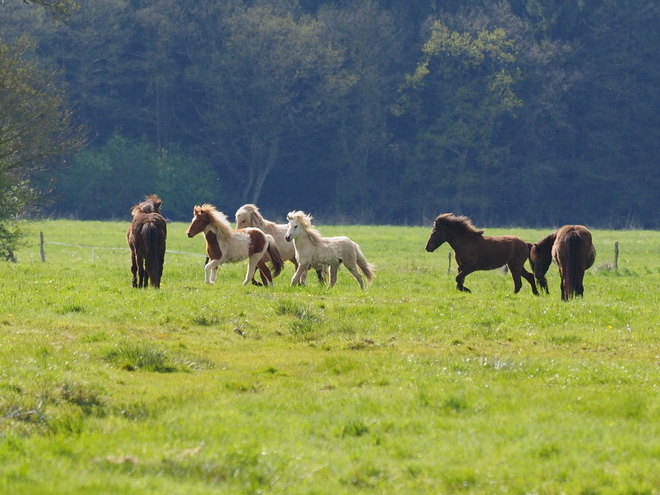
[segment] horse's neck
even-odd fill
[[[304,231],[304,233],[302,237],[310,244],[316,246],[322,243],[322,238],[317,232],[311,231]]]
[[[457,233],[455,232],[449,232],[447,236],[446,242],[451,246],[454,251],[461,248],[464,244],[470,244],[474,242],[480,242],[480,240],[483,240],[483,236],[479,234],[468,232]]]
[[[229,232],[221,226],[217,224],[209,224],[205,230],[205,232],[211,231],[215,234],[219,244],[228,244],[231,239],[231,232]]]
[[[276,233],[282,229],[283,226],[285,232],[288,227],[288,224],[280,225],[266,219],[262,219],[262,226],[255,226],[263,231],[272,235]]]
[[[313,237],[306,231],[303,231],[296,236],[293,240],[295,246],[297,250],[305,250],[314,246],[319,243],[314,241]]]

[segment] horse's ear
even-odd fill
[[[195,216],[199,214],[201,210],[201,207],[197,205],[196,204],[193,208],[193,213]]]

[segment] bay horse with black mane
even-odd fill
[[[165,219],[159,212],[162,202],[157,195],[146,196],[143,201],[132,208],[132,221],[126,236],[131,252],[131,261],[132,283],[133,287],[140,288],[147,287],[150,281],[152,287],[160,288],[166,248],[167,227]]]
[[[274,238],[257,228],[248,228],[233,230],[225,214],[217,210],[213,205],[206,204],[193,207],[193,219],[185,234],[191,238],[203,231],[206,240],[207,254],[210,260],[205,266],[205,283],[214,284],[216,280],[218,266],[227,262],[236,262],[248,259],[248,268],[243,285],[249,284],[253,279],[258,268],[264,285],[273,286],[273,280],[281,271],[284,263],[277,249]],[[267,267],[264,257],[266,253],[270,256],[270,260],[273,266],[274,273]]]
[[[583,284],[584,273],[595,263],[596,252],[590,231],[582,225],[566,225],[533,245],[530,251],[529,259],[535,276],[541,287],[548,293],[548,284],[545,276],[553,259],[558,264],[561,280],[562,300],[566,301],[576,296],[583,296],[584,289]]]
[[[534,294],[538,294],[533,275],[524,269],[524,264],[529,255],[530,244],[519,238],[511,235],[499,236],[483,236],[484,231],[475,229],[468,217],[447,213],[439,215],[435,220],[432,232],[426,246],[426,251],[432,252],[445,242],[451,246],[455,253],[455,259],[458,266],[457,289],[461,291],[472,292],[462,284],[466,276],[474,271],[495,269],[507,265],[514,282],[514,292],[518,293],[522,286],[521,277],[525,278],[531,286]]]

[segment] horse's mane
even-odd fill
[[[536,243],[536,246],[540,248],[549,253],[555,241],[557,236],[557,232],[553,232]]]
[[[299,223],[303,228],[308,235],[310,239],[313,243],[319,243],[322,237],[320,233],[312,226],[311,221],[313,217],[310,215],[306,214],[302,211],[292,211],[287,216],[287,220],[297,219]]]
[[[226,215],[222,212],[216,209],[216,207],[210,204],[204,204],[201,206],[195,208],[195,215],[205,215],[209,218],[209,223],[218,230],[218,235],[226,239],[230,237],[232,233],[231,225]]]
[[[469,218],[466,216],[457,216],[452,213],[446,213],[438,216],[435,220],[435,224],[444,228],[464,233],[483,235],[484,231],[476,229]]]
[[[162,201],[157,195],[153,194],[145,197],[143,201],[133,207],[131,211],[132,216],[136,217],[135,216],[140,213],[160,213],[159,210],[162,204]]]

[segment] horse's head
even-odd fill
[[[162,205],[162,200],[155,194],[146,197],[142,204],[143,211],[146,213],[148,212],[147,209],[151,209],[150,213],[151,212],[155,213],[159,213],[159,210]]]
[[[534,244],[528,243],[529,249],[529,263],[533,273],[542,290],[549,294],[548,283],[545,276],[549,268],[552,261],[551,252],[552,243],[548,241],[554,242],[554,234],[553,234]]]
[[[262,228],[261,216],[258,209],[255,205],[251,204],[247,204],[242,206],[237,210],[235,215],[236,227],[238,229],[243,229],[249,227],[253,227]]]
[[[198,234],[206,229],[210,222],[210,213],[203,207],[198,206],[194,206],[193,211],[193,218],[190,225],[186,231],[186,235],[191,238]]]
[[[436,220],[431,234],[428,240],[425,248],[427,252],[433,252],[446,241],[446,234],[445,230],[441,224]]]
[[[305,213],[301,211],[292,211],[287,216],[288,223],[287,230],[285,234],[285,241],[290,242],[295,238],[304,230],[307,225],[311,225],[311,215],[305,215]]]

